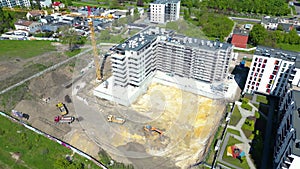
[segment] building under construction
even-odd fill
[[[113,76],[94,90],[94,94],[99,97],[114,101],[120,104],[128,106],[142,93],[144,93],[153,78],[164,84],[171,85],[168,83],[173,83],[178,87],[194,93],[206,96],[211,98],[214,97],[216,87],[212,84],[217,84],[227,78],[229,69],[229,63],[234,47],[230,44],[200,39],[191,38],[184,36],[175,34],[175,32],[161,28],[150,27],[128,39],[124,43],[120,44],[114,49],[114,53],[111,57]],[[198,87],[204,85],[208,88],[202,87]],[[203,90],[200,93],[196,90]]]

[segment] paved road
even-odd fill
[[[262,160],[261,169],[266,169],[269,161],[270,140],[272,132],[272,124],[273,120],[274,108],[275,104],[273,98],[272,98],[268,101],[270,102],[268,116],[267,123],[266,132],[264,140],[264,144],[263,155]]]
[[[77,58],[91,51],[93,49],[88,49],[78,54],[73,57],[69,58],[46,69],[29,77],[9,87],[5,89],[0,92],[0,95],[14,88],[19,86],[32,79],[40,76],[61,66],[64,64],[68,63],[68,62]],[[116,45],[112,43],[102,43],[96,46],[103,45]]]
[[[262,21],[260,19],[256,19],[246,18],[232,17],[230,17],[228,18],[236,21],[254,22],[259,23]]]

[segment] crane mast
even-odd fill
[[[89,6],[88,8],[88,24],[90,28],[91,34],[90,32],[91,37],[91,41],[93,49],[93,53],[95,66],[96,70],[96,80],[102,80],[100,67],[98,53],[95,37],[95,35],[93,23],[92,17],[90,15],[91,11]]]

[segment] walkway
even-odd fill
[[[222,159],[224,152],[226,149],[229,137],[230,136],[231,136],[239,140],[245,144],[246,149],[244,150],[246,154],[246,159],[248,164],[251,169],[255,169],[256,168],[249,155],[249,151],[251,147],[249,143],[251,142],[245,135],[243,131],[242,132],[242,127],[245,121],[248,116],[254,116],[257,109],[257,108],[250,104],[252,107],[252,111],[249,111],[244,109],[239,106],[241,106],[241,102],[237,102],[236,100],[235,105],[236,106],[237,106],[240,112],[242,117],[241,118],[236,126],[228,125],[228,129],[229,128],[239,131],[241,136],[238,136],[231,133],[227,133],[222,145],[220,153],[217,160],[233,168],[239,168],[235,166],[226,162]]]

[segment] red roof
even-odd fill
[[[58,6],[62,3],[58,1],[57,1],[55,2],[53,2],[52,6]]]
[[[244,48],[248,47],[247,46],[248,36],[239,35],[237,34],[233,34],[231,44],[232,44],[237,47]]]

